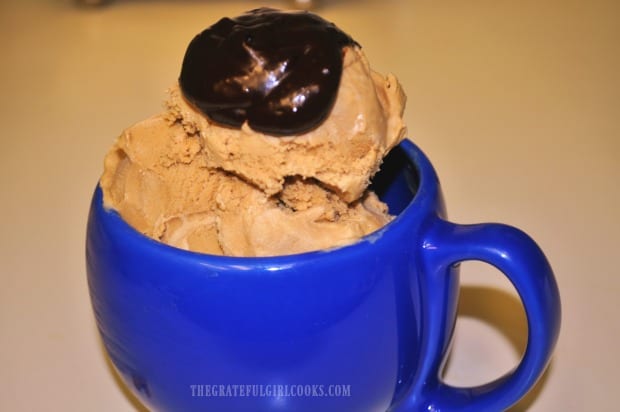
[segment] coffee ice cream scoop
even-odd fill
[[[385,76],[372,70],[360,46],[347,35],[318,16],[303,12],[285,12],[268,9],[258,9],[234,18],[223,19],[191,40],[183,62],[179,81],[170,88],[165,104],[166,110],[130,127],[123,132],[107,155],[100,183],[106,207],[116,210],[133,227],[148,236],[173,246],[200,252],[233,256],[271,256],[305,252],[350,244],[388,223],[392,218],[386,206],[368,187],[384,156],[404,138],[405,129],[402,116],[406,97],[394,75]]]

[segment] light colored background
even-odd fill
[[[564,306],[562,335],[549,372],[531,394],[512,411],[607,411],[616,409],[620,324],[618,320],[620,231],[620,2],[613,0],[483,1],[327,0],[319,11],[361,42],[376,70],[395,72],[409,95],[406,117],[412,137],[432,159],[441,178],[452,220],[462,223],[493,221],[512,223],[530,233],[545,250],[557,274]],[[195,34],[219,18],[265,4],[282,7],[287,2],[122,0],[100,9],[79,9],[69,0],[28,1],[2,0],[0,4],[0,119],[3,125],[0,170],[0,259],[0,411],[137,411],[136,405],[120,390],[101,349],[91,313],[85,279],[84,238],[89,198],[100,173],[104,154],[121,129],[159,110],[165,89],[177,78],[185,45]],[[476,384],[495,377],[517,364],[526,339],[522,312],[509,284],[496,272],[483,264],[464,264],[461,316],[446,379],[454,384]]]

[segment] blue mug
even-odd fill
[[[560,328],[560,297],[551,267],[540,248],[522,231],[502,224],[459,225],[447,222],[438,179],[429,159],[412,143],[405,140],[388,155],[372,187],[397,218],[381,229],[348,246],[288,256],[243,258],[208,255],[181,250],[149,239],[131,228],[116,212],[103,208],[101,189],[95,189],[88,222],[86,249],[88,282],[96,320],[107,353],[128,387],[153,411],[251,411],[363,412],[368,411],[503,411],[518,401],[536,382],[549,362]],[[506,375],[481,387],[455,388],[441,381],[441,369],[449,349],[456,318],[459,287],[458,262],[477,259],[495,266],[513,283],[524,305],[529,327],[528,345],[518,366]]]

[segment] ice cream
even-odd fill
[[[332,24],[308,12],[281,12],[269,9],[258,9],[233,19],[224,19],[199,34],[188,46],[179,80],[168,92],[164,111],[125,130],[107,155],[100,183],[106,207],[116,210],[133,227],[148,236],[171,245],[199,252],[237,256],[264,256],[296,253],[346,245],[383,226],[391,219],[386,206],[367,188],[384,155],[404,138],[405,130],[402,117],[405,99],[398,81],[393,75],[384,76],[372,71],[360,46]]]

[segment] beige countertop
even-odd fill
[[[406,115],[411,137],[430,156],[441,178],[451,219],[460,223],[499,221],[521,227],[539,242],[554,267],[563,299],[563,328],[552,366],[533,392],[512,411],[609,411],[615,409],[620,340],[618,259],[620,242],[620,2],[613,0],[484,1],[326,0],[318,11],[358,39],[377,70],[395,72],[409,96]],[[176,79],[187,41],[222,15],[233,15],[261,5],[282,6],[288,3],[214,0],[119,0],[99,9],[76,8],[70,0],[0,1],[0,118],[5,128],[0,173],[2,232],[0,239],[0,411],[135,411],[140,409],[122,392],[102,352],[90,307],[85,277],[84,238],[89,199],[101,171],[103,156],[121,129],[159,110],[165,89]],[[494,270],[482,264],[464,264],[462,302],[454,349],[446,377],[450,383],[469,385],[492,379],[517,364],[526,339],[522,313],[509,284]]]

